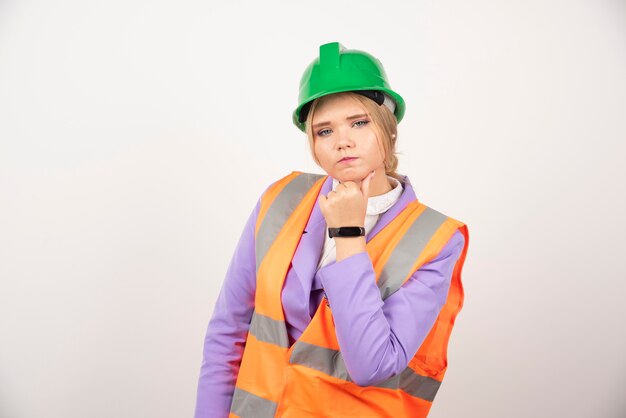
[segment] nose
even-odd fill
[[[337,139],[336,146],[338,150],[344,149],[346,148],[350,148],[354,146],[354,142],[351,138],[350,133],[348,129],[339,129],[337,133]]]

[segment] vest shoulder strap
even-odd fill
[[[400,288],[418,268],[435,258],[462,223],[420,202],[414,201],[403,210],[415,212],[406,219],[406,230],[391,252],[383,267],[377,284],[380,289],[382,299],[384,300],[400,289]]]
[[[255,234],[256,264],[257,273],[262,261],[267,252],[296,207],[297,207],[313,185],[325,175],[295,171],[272,184],[265,192],[261,199],[261,206],[257,220]]]

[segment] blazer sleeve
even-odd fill
[[[454,267],[463,249],[465,239],[461,232],[456,231],[435,259],[425,264],[412,275],[402,287],[383,302],[375,280],[375,274],[372,263],[367,252],[357,253],[338,262],[331,263],[317,270],[332,311],[338,341],[346,367],[353,381],[362,387],[379,383],[403,371],[413,357],[428,334],[446,300]]]
[[[204,342],[203,356],[198,383],[194,418],[224,418],[228,417],[244,347],[253,311],[256,286],[256,264],[254,231],[260,207],[260,198],[246,223],[231,260],[211,318],[208,325]]]

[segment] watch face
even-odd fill
[[[359,227],[341,227],[339,232],[339,236],[360,236],[361,234],[361,228]]]
[[[328,228],[329,238],[337,237],[356,237],[365,235],[365,229],[362,227],[340,227],[338,228]]]

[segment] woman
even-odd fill
[[[307,67],[301,80],[299,104],[292,117],[296,126],[306,132],[314,159],[327,175],[293,172],[267,187],[248,220],[230,264],[207,331],[195,413],[195,418],[222,417],[426,417],[447,367],[447,344],[456,315],[462,306],[463,294],[460,276],[467,249],[468,238],[466,225],[418,202],[408,177],[396,173],[396,127],[404,113],[404,100],[390,88],[381,62],[366,52],[346,49],[337,42],[320,46],[320,56]]]

